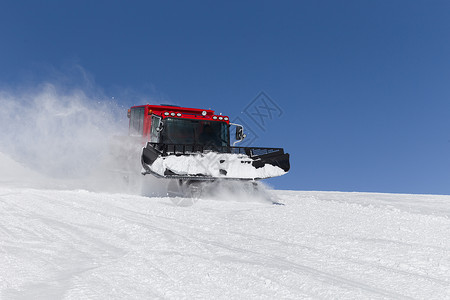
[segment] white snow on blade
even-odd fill
[[[235,154],[208,152],[210,153],[184,156],[173,156],[160,157],[149,167],[155,172],[163,176],[166,169],[173,171],[175,174],[188,175],[202,174],[214,177],[233,178],[243,178],[247,179],[262,178],[267,178],[284,175],[286,172],[279,167],[268,164],[260,168],[256,168],[252,166],[252,160],[245,155],[241,154]],[[225,175],[220,172],[221,169],[226,170],[227,174]]]
[[[448,299],[450,292],[450,196],[322,192],[272,191],[275,197],[286,206],[265,204],[261,202],[241,202],[234,198],[223,201],[199,199],[190,207],[178,207],[176,198],[88,192],[84,190],[46,189],[33,180],[33,188],[26,185],[16,163],[4,156],[0,156],[2,167],[9,165],[17,172],[9,176],[0,169],[0,299],[146,299],[150,298],[253,299],[310,299]]]

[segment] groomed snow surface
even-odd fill
[[[273,191],[269,192],[286,205],[274,205],[246,197],[229,197],[228,201],[208,198],[198,200],[190,206],[181,207],[174,204],[178,199],[103,192],[48,186],[35,180],[30,185],[18,170],[16,174],[0,176],[0,299],[149,299],[153,298],[184,299],[282,299],[450,299],[450,196],[404,195],[325,192]],[[10,167],[13,163],[3,158],[0,162]]]

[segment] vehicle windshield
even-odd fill
[[[225,122],[196,120],[172,118],[167,118],[163,120],[164,124],[162,135],[162,142],[166,144],[184,144],[191,145],[193,144],[198,145],[218,147],[229,146],[229,133],[228,126]]]

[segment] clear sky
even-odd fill
[[[390,192],[450,194],[450,1],[364,1],[123,1],[4,1],[0,3],[0,87],[18,86],[52,79],[55,73],[69,77],[73,66],[80,66],[89,76],[96,87],[126,107],[144,101],[154,103],[171,103],[189,107],[210,108],[246,122],[255,135],[254,146],[284,147],[291,155],[291,173],[268,182],[279,189]],[[282,110],[265,121],[262,128],[243,112],[261,90]]]

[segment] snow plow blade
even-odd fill
[[[166,178],[192,180],[212,180],[221,179],[244,180],[252,180],[268,178],[284,175],[290,170],[289,155],[281,148],[239,147],[221,147],[198,145],[166,144],[148,142],[143,149],[141,160],[143,168],[142,174],[151,174],[157,177]]]

